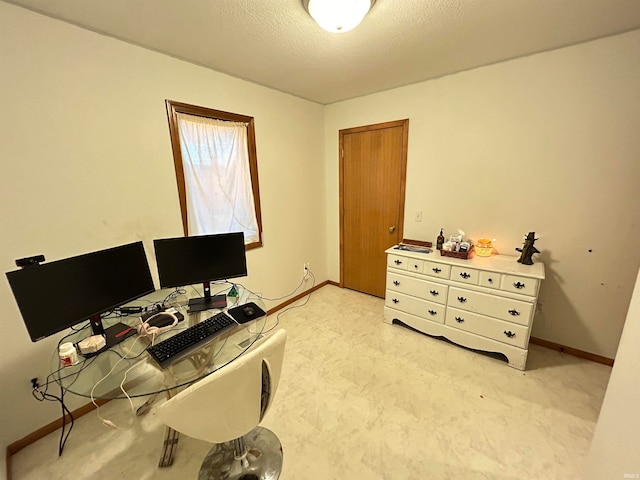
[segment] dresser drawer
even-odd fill
[[[509,275],[503,275],[501,289],[507,291],[527,295],[534,296],[537,294],[538,280],[532,278]]]
[[[464,283],[477,285],[479,281],[479,271],[477,270],[467,268],[458,266],[451,266],[451,275],[450,280]]]
[[[401,293],[395,291],[387,290],[385,298],[385,306],[413,314],[432,321],[443,324],[445,319],[445,305],[435,303],[424,300]]]
[[[387,266],[389,267],[406,270],[408,269],[408,265],[410,264],[412,260],[408,258],[396,255],[391,254],[387,256]]]
[[[503,297],[496,296],[483,293],[460,289],[455,287],[450,287],[447,304],[452,307],[497,318],[522,325],[528,326],[531,324],[533,309],[533,304]]]
[[[494,272],[484,271],[480,271],[479,280],[479,285],[491,288],[497,289],[501,288],[501,279],[502,275],[498,273]]]
[[[424,280],[403,275],[388,270],[387,275],[387,289],[398,292],[418,297],[445,305],[447,300],[448,286],[439,284]]]
[[[524,349],[528,344],[529,330],[527,326],[518,325],[474,313],[453,308],[448,308],[446,316],[445,324],[451,327],[469,332],[489,338]]]
[[[407,267],[407,270],[410,271],[417,273],[423,273],[424,267],[424,263],[426,263],[422,260],[409,258],[406,263]]]
[[[449,279],[451,270],[451,266],[449,265],[437,263],[435,262],[425,261],[423,273],[427,275],[439,278],[445,279]]]

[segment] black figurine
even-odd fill
[[[514,250],[521,252],[521,255],[517,262],[526,265],[533,265],[532,256],[535,253],[539,253],[541,252],[534,247],[534,242],[538,239],[535,236],[535,232],[529,232],[525,239],[523,248],[517,248]]]

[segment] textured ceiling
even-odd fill
[[[305,11],[301,0],[10,0],[11,3],[129,42],[300,97],[325,104],[384,90],[518,57],[640,28],[640,0],[378,0],[361,25],[346,34],[331,34],[319,28]]]

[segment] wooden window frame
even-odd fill
[[[173,155],[184,234],[185,236],[189,236],[188,226],[186,188],[182,155],[181,150],[178,126],[177,113],[181,113],[226,121],[241,122],[247,124],[247,142],[251,183],[254,200],[255,211],[258,230],[258,241],[244,245],[247,250],[263,246],[262,225],[259,188],[255,133],[255,123],[253,117],[244,115],[197,106],[170,100],[166,100],[166,105]]]

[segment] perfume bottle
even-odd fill
[[[442,227],[436,241],[436,248],[439,250],[441,250],[443,246],[445,239],[443,233],[443,229]]]

